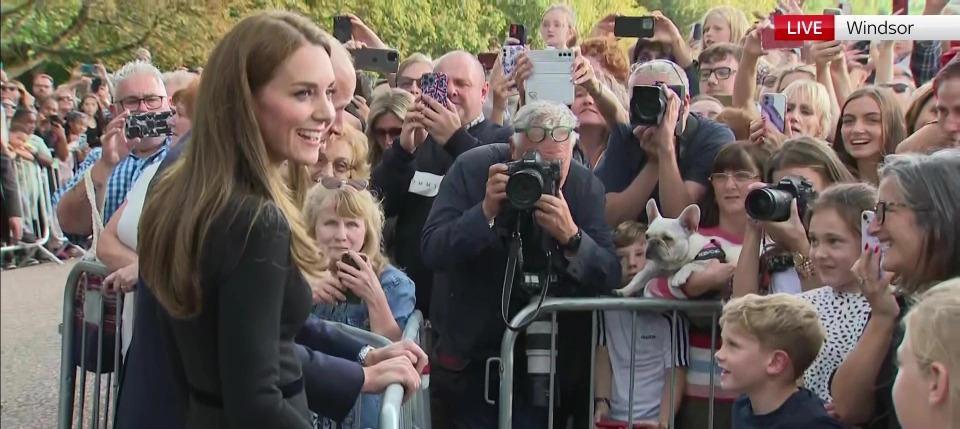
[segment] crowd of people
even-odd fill
[[[653,35],[621,50],[613,13],[594,25],[590,34],[578,35],[576,11],[562,4],[545,9],[537,33],[545,49],[571,53],[572,104],[528,100],[524,88],[538,74],[529,41],[506,36],[503,46],[523,46],[512,70],[478,61],[478,52],[408,53],[394,72],[375,77],[354,67],[353,50],[391,46],[356,16],[346,15],[353,30],[345,44],[300,14],[262,11],[244,19],[223,36],[202,70],[159,71],[145,50],[118,70],[78,64],[70,82],[57,85],[49,74],[33,73],[31,89],[3,74],[3,269],[35,265],[42,254],[96,260],[111,271],[98,288],[124,296],[119,344],[122,362],[115,428],[377,428],[382,391],[390,384],[402,384],[408,397],[417,392],[429,361],[433,428],[496,429],[501,341],[514,313],[543,294],[572,297],[620,296],[646,271],[686,254],[686,264],[645,283],[627,299],[723,301],[720,320],[655,313],[602,311],[595,330],[591,312],[560,312],[556,326],[556,388],[546,402],[528,376],[542,369],[517,356],[512,417],[514,428],[547,428],[549,407],[556,427],[706,428],[953,428],[960,421],[960,284],[960,54],[950,41],[869,42],[814,41],[796,49],[764,49],[761,35],[772,28],[771,13],[715,6],[688,32],[659,12],[652,12]],[[140,138],[126,131],[131,115],[170,112],[168,133]],[[637,123],[638,88],[659,90],[661,111],[655,123]],[[333,321],[368,330],[396,343],[377,349],[335,330]],[[416,309],[427,315],[429,330],[422,345],[401,338]],[[944,0],[925,0],[924,15],[951,13]],[[536,198],[521,198],[531,183],[513,179],[523,174],[540,177]],[[442,73],[447,81],[445,100],[426,93]],[[788,198],[763,206],[747,201],[763,192]],[[779,13],[803,14],[803,0],[784,2]],[[522,349],[541,341],[529,331],[518,340]],[[772,94],[786,101],[780,113],[767,102]]]

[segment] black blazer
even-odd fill
[[[15,165],[12,158],[4,151],[0,149],[0,176],[2,176],[2,187],[0,187],[0,195],[2,195],[2,202],[3,218],[21,217],[21,204],[19,187],[16,174]]]
[[[123,366],[117,408],[116,429],[164,429],[185,427],[186,417],[186,398],[174,383],[170,362],[163,346],[159,303],[141,279],[137,287],[136,312],[137,317],[133,335]],[[334,329],[334,325],[311,316],[303,326],[298,336],[306,346],[296,346],[294,350],[302,365],[304,385],[310,410],[337,420],[344,418],[354,404],[364,380],[362,368],[355,362],[359,352],[365,344]],[[188,142],[188,133],[162,162],[158,170],[163,171],[178,158]]]

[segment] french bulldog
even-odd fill
[[[685,208],[677,219],[662,217],[655,201],[651,198],[646,205],[649,224],[646,234],[646,264],[642,270],[636,274],[626,287],[613,291],[618,295],[624,297],[634,296],[642,291],[649,281],[659,277],[668,277],[669,286],[677,288],[683,286],[694,272],[700,271],[710,263],[710,259],[696,260],[698,254],[712,241],[697,232],[700,219],[700,208],[694,204]],[[740,247],[722,246],[727,262],[737,263],[740,251]]]

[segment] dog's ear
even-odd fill
[[[682,211],[678,219],[682,227],[690,233],[696,232],[698,228],[700,219],[700,208],[695,204],[691,204]]]
[[[656,202],[655,200],[651,198],[648,201],[646,205],[646,214],[647,212],[648,223],[652,223],[653,221],[661,216]]]

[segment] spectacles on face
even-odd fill
[[[325,176],[315,180],[318,183],[326,189],[334,190],[339,189],[345,186],[348,186],[360,191],[366,190],[369,184],[367,181],[358,179],[343,179],[329,176]]]
[[[383,129],[377,128],[374,129],[374,134],[378,136],[383,136],[381,137],[389,138],[399,136],[402,132],[402,128],[396,127],[398,128],[387,128]]]
[[[775,88],[777,84],[778,80],[777,76],[767,76],[762,79],[761,84],[763,86],[769,88]]]
[[[17,86],[13,85],[3,85],[0,89],[1,89],[4,91],[8,91],[15,92],[19,91],[19,88]]]
[[[898,94],[904,93],[909,89],[909,85],[904,83],[886,83],[878,86],[885,88],[889,88],[894,92]]]
[[[875,219],[878,225],[882,225],[885,223],[885,219],[888,212],[893,207],[895,212],[899,208],[910,209],[910,207],[904,203],[900,203],[883,201],[879,201],[876,206],[875,211],[876,215]]]
[[[142,98],[133,97],[121,100],[120,105],[126,110],[135,111],[139,110],[141,103],[145,106],[147,110],[152,110],[160,108],[163,104],[163,100],[167,97],[153,95]]]
[[[760,175],[745,171],[736,171],[738,172],[730,173],[722,172],[714,173],[709,176],[709,180],[713,183],[724,183],[731,177],[737,184],[743,184],[757,179]]]
[[[420,85],[420,81],[422,77],[412,78],[411,77],[399,76],[397,79],[397,87],[403,89],[411,89],[416,86],[419,87]]]
[[[716,75],[718,80],[724,80],[729,79],[732,74],[736,72],[736,70],[730,67],[720,67],[713,69],[700,69],[700,81],[708,81],[711,75]]]
[[[573,128],[569,127],[560,126],[552,128],[538,127],[531,127],[527,129],[516,129],[515,131],[519,133],[524,133],[529,140],[534,143],[539,143],[545,140],[549,136],[553,141],[560,142],[564,142],[568,140],[572,134]]]

